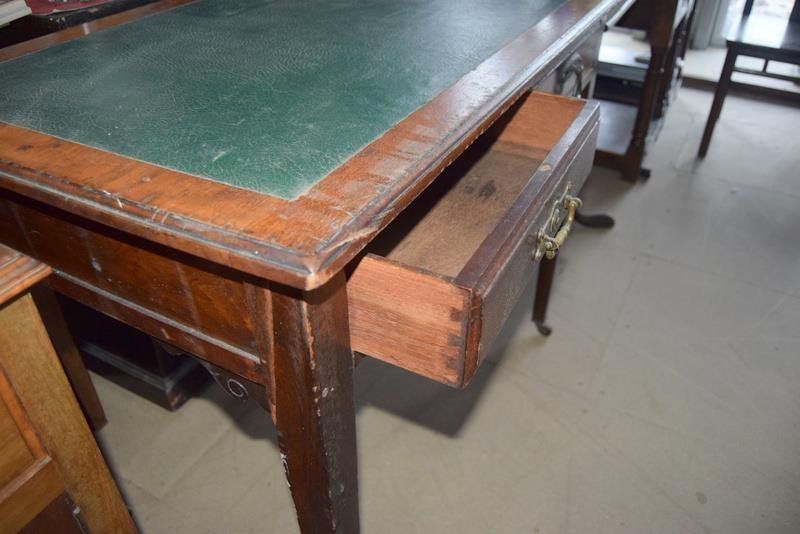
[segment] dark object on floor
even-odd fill
[[[585,214],[580,211],[577,211],[575,221],[582,225],[589,228],[602,229],[609,229],[614,227],[615,223],[614,219],[610,216],[605,214]]]
[[[65,297],[59,297],[68,324],[88,368],[123,387],[171,411],[178,410],[192,395],[211,382],[211,377],[197,361],[178,350],[116,320]]]
[[[800,65],[800,5],[796,1],[788,22],[780,22],[775,18],[751,13],[754,0],[747,0],[744,7],[743,16],[738,27],[732,32],[727,41],[728,51],[701,142],[698,155],[703,158],[707,153],[716,123],[719,118],[724,101],[730,88],[732,73],[737,72],[800,83],[800,77],[791,76],[768,72],[769,61],[776,61]],[[739,55],[765,60],[761,71],[736,66],[736,61]]]

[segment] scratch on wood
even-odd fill
[[[289,488],[291,489],[291,484],[289,474],[289,469],[287,457],[285,453],[284,452],[280,452],[281,463],[282,463],[284,470],[286,474],[286,481]]]
[[[439,137],[436,129],[428,126],[422,125],[417,125],[414,129],[415,133],[421,136],[433,139],[437,139]]]
[[[403,153],[411,155],[416,157],[420,157],[426,154],[430,150],[430,145],[426,143],[421,142],[408,139],[403,139],[398,145],[398,150]]]

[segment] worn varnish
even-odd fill
[[[0,186],[165,245],[275,281],[303,288],[317,287],[342,268],[490,124],[521,95],[574,52],[581,40],[596,32],[622,0],[569,0],[530,29],[348,160],[301,197],[291,201],[239,189],[79,145],[11,125],[0,124]]]
[[[301,296],[297,291],[276,289],[273,294],[275,357],[276,399],[276,420],[282,460],[297,512],[301,531],[311,533],[324,532],[348,534],[359,532],[358,493],[355,412],[353,393],[353,355],[350,349],[345,276],[342,272],[332,282],[317,290]]]

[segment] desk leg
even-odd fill
[[[553,259],[542,258],[539,268],[536,291],[533,309],[532,319],[541,335],[548,336],[552,334],[552,329],[545,323],[547,311],[557,260],[557,256]]]
[[[354,401],[353,396],[353,355],[350,348],[345,275],[341,273],[322,288],[311,292],[303,292],[284,289],[285,294],[273,290],[273,301],[276,421],[283,462],[302,533],[355,533],[359,531],[357,463]]]

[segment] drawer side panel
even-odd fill
[[[462,378],[466,328],[469,312],[467,291],[442,278],[372,255],[366,255],[348,281],[349,317],[352,348],[356,351],[438,381],[457,386]]]

